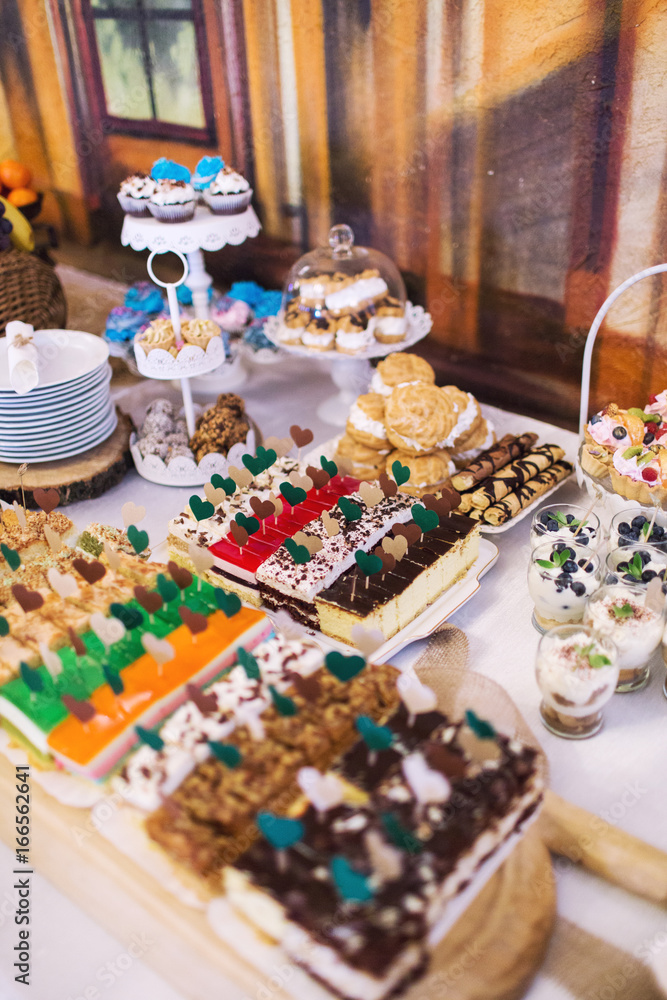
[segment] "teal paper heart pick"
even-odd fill
[[[330,651],[325,657],[325,664],[327,668],[339,681],[343,682],[348,681],[360,673],[364,668],[366,664],[364,658],[357,655],[347,656],[337,651]]]
[[[149,537],[147,532],[139,529],[134,525],[129,525],[127,529],[127,536],[134,549],[135,553],[138,555],[148,547],[149,541]]]
[[[251,680],[261,680],[261,673],[257,661],[253,654],[242,647],[237,648],[237,657],[239,662],[243,667],[247,676]]]
[[[247,516],[240,512],[235,517],[236,523],[243,527],[249,535],[251,535],[258,531],[260,527],[260,523],[258,519],[252,516]]]
[[[375,751],[385,750],[391,747],[394,738],[392,732],[387,726],[377,726],[369,716],[359,716],[355,722],[356,727],[364,741],[370,750]]]
[[[327,472],[330,478],[334,478],[338,473],[338,468],[335,462],[332,460],[327,460],[323,454],[320,458],[320,464],[323,470]]]
[[[285,850],[302,839],[304,832],[303,824],[299,820],[286,817],[279,817],[272,813],[265,811],[257,813],[256,823],[259,829],[269,843],[277,850]]]
[[[110,611],[113,617],[117,618],[125,626],[126,630],[130,631],[142,625],[143,621],[143,615],[138,609],[115,602],[110,605]]]
[[[124,689],[124,683],[119,673],[115,672],[108,664],[103,664],[102,668],[104,676],[111,689],[115,695],[119,695],[123,693]]]
[[[402,485],[410,479],[410,469],[406,466],[404,466],[397,460],[392,463],[392,473],[398,486]]]
[[[38,693],[42,691],[44,686],[44,682],[38,671],[29,667],[27,663],[21,660],[19,669],[21,678],[24,682],[31,692]]]
[[[215,509],[212,503],[206,500],[203,500],[195,494],[189,498],[189,506],[197,522],[211,517],[214,513]]]
[[[360,506],[347,498],[348,497],[340,497],[337,505],[344,517],[349,521],[355,521],[361,518],[363,512]]]
[[[141,742],[143,742],[157,752],[161,751],[164,747],[164,741],[157,733],[138,725],[135,727],[135,731]]]
[[[213,741],[208,741],[208,745],[213,755],[230,769],[236,768],[242,762],[242,754],[235,746]]]
[[[169,579],[162,574],[158,574],[157,581],[157,588],[164,603],[168,603],[180,596],[180,592],[179,588],[175,582]]]
[[[285,547],[290,554],[297,565],[305,564],[310,560],[311,556],[307,548],[306,547],[295,542],[292,538],[287,538],[284,543]]]
[[[21,563],[21,560],[18,552],[11,548],[3,542],[0,545],[0,550],[10,568],[14,571],[17,570]]]
[[[241,599],[235,594],[226,592],[219,588],[215,588],[214,593],[215,602],[220,610],[225,614],[227,618],[231,618],[241,610]]]
[[[246,469],[248,469],[255,478],[264,470],[264,468],[262,461],[259,457],[254,457],[249,454],[244,454],[241,460]]]
[[[233,479],[222,477],[220,474],[216,473],[211,476],[211,483],[214,488],[222,488],[229,497],[234,494],[237,488],[236,484]]]
[[[420,504],[414,504],[411,509],[411,513],[414,520],[422,532],[427,532],[432,530],[439,525],[439,517],[436,511],[428,509]]]
[[[300,487],[294,487],[288,480],[280,485],[280,492],[283,497],[289,506],[293,507],[305,501],[307,495],[305,490]]]
[[[378,556],[364,552],[362,549],[355,552],[355,560],[361,572],[367,577],[375,574],[381,572],[383,567],[382,560]]]
[[[400,820],[391,813],[387,812],[382,812],[381,817],[382,823],[388,838],[395,846],[411,854],[419,853],[423,847],[422,841],[418,838],[400,822]]]
[[[346,858],[341,855],[335,855],[330,862],[330,869],[334,883],[339,894],[344,901],[362,903],[370,901],[374,894],[366,877],[352,868]]]
[[[0,614],[0,637],[6,637],[9,633],[9,625],[6,619]]]
[[[489,722],[479,718],[474,711],[468,709],[465,713],[465,720],[467,725],[480,740],[490,740],[495,738],[497,734],[495,729]]]
[[[280,693],[273,685],[269,685],[269,689],[272,701],[274,706],[280,715],[288,717],[298,714],[298,710],[294,701],[289,697]]]

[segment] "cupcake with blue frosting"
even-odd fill
[[[219,172],[224,168],[225,164],[221,157],[217,156],[205,156],[198,162],[191,180],[196,191],[201,192],[209,187]]]
[[[140,281],[133,284],[128,290],[125,296],[124,305],[131,310],[148,314],[153,314],[160,313],[164,307],[164,301],[158,287],[148,281]]]
[[[164,180],[179,181],[189,184],[191,177],[189,169],[183,165],[179,164],[164,157],[161,157],[153,163],[151,171],[151,176],[154,181],[160,181]]]
[[[108,316],[105,328],[105,338],[112,343],[127,343],[137,334],[141,332],[151,321],[151,317],[146,311],[140,311],[124,306],[113,307]]]

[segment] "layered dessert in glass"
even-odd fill
[[[616,690],[621,693],[642,689],[648,681],[650,673],[650,658],[661,642],[664,628],[664,602],[659,609],[654,606],[649,596],[649,588],[620,583],[615,585],[605,585],[588,601],[583,622],[594,629],[598,634],[610,637],[617,646],[619,654],[619,678]]]
[[[532,620],[535,627],[542,632],[561,624],[572,624],[582,621],[587,600],[601,585],[602,568],[599,556],[588,547],[574,543],[554,542],[542,542],[532,551],[528,573],[528,589],[535,606]]]

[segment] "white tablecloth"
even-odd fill
[[[658,659],[650,685],[640,693],[615,697],[605,711],[605,728],[594,740],[571,742],[551,736],[539,722],[539,695],[534,676],[534,660],[538,637],[530,622],[532,607],[525,584],[529,518],[493,538],[500,550],[499,558],[474,598],[450,619],[468,634],[472,667],[503,684],[544,746],[550,762],[552,787],[558,794],[667,851],[667,800],[665,773],[667,704],[661,692],[664,669]],[[13,982],[11,950],[16,941],[11,888],[12,851],[0,844],[0,999],[5,1000],[79,1000],[184,1000],[142,960],[128,956],[129,940],[114,939],[40,876],[33,876],[32,985],[29,991]],[[642,959],[667,950],[667,913],[556,858],[558,913],[587,931]],[[265,434],[284,434],[292,423],[313,427],[316,444],[332,436],[332,429],[309,416],[333,387],[324,366],[291,359],[272,366],[254,367],[249,382],[240,390],[249,411]],[[143,524],[154,543],[164,537],[166,522],[193,491],[154,486],[131,472],[123,483],[95,502],[76,504],[66,510],[81,528],[91,519],[121,526],[120,507],[128,498],[149,510]],[[573,994],[548,976],[548,962],[526,994],[527,1000],[564,1000]],[[572,479],[557,496],[563,502],[579,502],[583,495]],[[140,412],[146,397],[133,390],[122,405]],[[231,984],[222,984],[219,996],[229,1000],[241,1000],[243,993]],[[401,663],[417,655],[423,644],[414,644],[395,659]],[[590,998],[597,1000],[613,987],[602,979]],[[151,383],[141,392],[164,393],[165,388]],[[576,436],[571,435],[572,453],[576,450]]]

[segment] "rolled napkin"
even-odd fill
[[[10,321],[6,326],[6,334],[8,341],[8,350],[7,354],[10,383],[15,392],[22,395],[29,392],[39,384],[38,363],[38,351],[33,342],[34,327],[30,325],[19,321]]]

